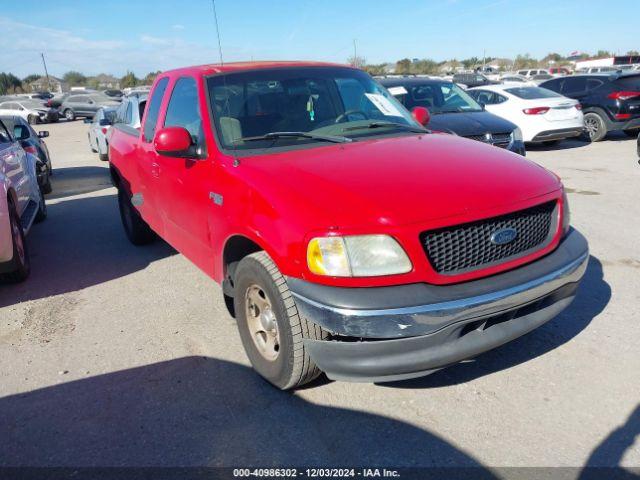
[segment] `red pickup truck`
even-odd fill
[[[587,241],[569,225],[568,201],[558,177],[525,158],[493,146],[427,130],[428,110],[419,107],[410,113],[365,72],[345,66],[304,62],[254,62],[192,67],[165,72],[154,81],[140,130],[116,124],[110,140],[110,165],[126,236],[137,246],[161,236],[222,286],[223,297],[238,326],[244,348],[255,369],[278,388],[287,389],[311,381],[323,370],[330,378],[357,381],[388,381],[420,376],[471,357],[522,335],[550,320],[571,303],[589,260]]]

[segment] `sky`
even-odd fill
[[[315,60],[345,63],[354,50],[369,63],[394,62],[402,58],[431,58],[438,61],[476,56],[509,57],[527,53],[535,57],[542,57],[551,51],[566,55],[576,50],[591,53],[602,50],[624,53],[629,50],[640,50],[640,35],[637,24],[640,11],[640,0],[615,0],[615,8],[609,8],[598,0],[216,0],[223,56],[224,61],[253,60]],[[58,77],[70,69],[89,75],[110,73],[120,77],[129,69],[139,76],[155,71],[197,64],[218,63],[220,59],[211,0],[82,0],[0,0],[0,72],[11,72],[21,77],[32,73],[43,74],[40,53],[44,53],[49,73]]]

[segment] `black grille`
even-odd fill
[[[499,147],[504,148],[508,147],[511,140],[511,133],[494,133],[489,135],[491,136],[488,138],[484,135],[475,135],[467,136],[466,138],[490,144]]]
[[[532,208],[485,220],[424,232],[420,236],[425,251],[433,267],[438,273],[451,275],[478,268],[485,267],[522,256],[537,248],[541,248],[549,242],[555,232],[552,228],[556,203],[552,201]],[[505,228],[514,229],[517,233],[516,238],[509,243],[498,245],[491,241],[492,234]]]

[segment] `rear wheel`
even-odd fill
[[[38,123],[38,116],[34,115],[28,115],[28,116],[27,120],[29,124],[33,125]]]
[[[75,115],[74,111],[70,109],[66,109],[63,113],[67,121],[71,121],[75,120]]]
[[[9,215],[11,235],[13,247],[13,257],[11,261],[11,271],[0,275],[0,281],[13,283],[17,283],[26,280],[30,273],[30,264],[28,251],[23,229],[16,211],[12,203],[9,203]]]
[[[43,191],[39,191],[40,195],[38,209],[34,222],[39,223],[43,221],[47,218],[47,208],[45,199]]]
[[[118,199],[121,218],[125,232],[131,243],[138,246],[150,243],[155,239],[155,235],[146,222],[142,218],[139,213],[132,204],[129,196],[123,189],[118,189]]]
[[[255,370],[268,381],[280,389],[288,389],[302,385],[316,378],[321,372],[309,356],[303,343],[304,339],[324,340],[328,338],[328,332],[307,320],[300,315],[284,278],[271,258],[264,251],[254,253],[246,257],[239,263],[235,273],[234,292],[235,290],[234,305],[239,331],[244,348]]]
[[[594,112],[589,112],[584,115],[585,132],[584,137],[587,140],[593,142],[597,142],[601,140],[606,136],[607,132],[606,124],[600,115]]]

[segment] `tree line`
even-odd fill
[[[21,79],[13,74],[9,73],[0,72],[0,95],[19,93],[23,93],[31,91],[29,84],[43,77],[43,75],[35,74],[28,75]],[[111,75],[102,74],[94,76],[86,76],[80,72],[76,71],[68,71],[62,77],[63,82],[67,83],[70,87],[81,86],[96,89],[100,87],[101,80],[100,77],[106,76],[111,77]],[[113,77],[119,82],[120,88],[127,88],[152,84],[155,78],[161,71],[151,72],[144,77],[138,78],[132,71],[128,71],[122,78]]]
[[[404,58],[391,63],[396,74],[435,74],[442,73],[443,69],[450,71],[455,71],[460,68],[471,70],[484,64],[497,63],[501,71],[537,68],[546,68],[551,65],[558,66],[567,66],[572,64],[567,56],[552,52],[539,59],[535,58],[528,54],[518,54],[515,59],[501,59],[493,57],[480,58],[476,56],[460,60],[454,58],[438,62],[430,58],[416,59]],[[357,57],[351,56],[347,61],[352,65],[363,69],[373,75],[381,75],[388,72],[389,63],[369,64],[364,57]],[[614,53],[604,50],[599,50],[594,56],[583,52],[576,57],[572,57],[572,61],[593,58],[603,58],[615,56]],[[630,50],[624,55],[633,56],[640,55],[638,50]]]

